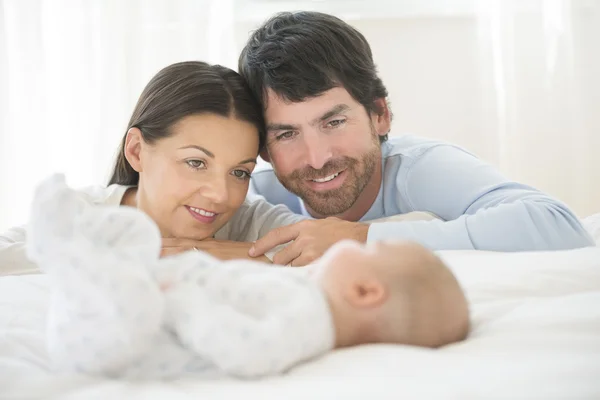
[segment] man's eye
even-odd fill
[[[295,132],[293,131],[287,131],[277,136],[276,137],[277,140],[288,139],[292,138],[295,134]]]
[[[246,179],[250,178],[251,174],[246,171],[242,170],[235,170],[234,169],[233,174],[236,178],[242,179]]]
[[[333,120],[327,123],[327,126],[333,128],[337,127],[345,123],[345,119],[336,119],[338,120]]]
[[[205,167],[205,163],[201,160],[191,159],[193,160],[186,160],[186,163],[190,168],[195,169],[200,169],[204,167]]]

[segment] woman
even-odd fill
[[[93,204],[116,205],[136,207],[148,214],[158,226],[163,237],[163,255],[201,248],[221,258],[245,258],[252,242],[273,228],[301,221],[304,217],[291,213],[285,206],[273,206],[262,200],[251,202],[246,200],[250,176],[255,166],[260,148],[264,145],[265,135],[262,110],[243,80],[236,72],[225,67],[198,62],[182,62],[166,67],[153,77],[140,96],[123,139],[108,187],[97,187],[81,191],[82,198]],[[24,227],[12,229],[0,238],[0,275],[37,272],[37,267],[26,258],[24,248],[26,237]],[[210,238],[240,242],[236,247],[227,242],[227,254],[219,253],[221,242],[201,241]],[[269,261],[264,256],[260,261]]]

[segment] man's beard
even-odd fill
[[[286,189],[301,198],[309,208],[320,216],[335,216],[343,213],[353,206],[373,176],[380,158],[380,145],[376,134],[374,146],[367,152],[363,154],[361,160],[348,157],[343,157],[328,161],[319,171],[309,166],[303,169],[294,171],[286,176],[281,176],[275,172],[279,180]],[[313,190],[306,186],[305,181],[320,178],[332,175],[345,169],[346,178],[341,187],[327,191],[319,192]]]

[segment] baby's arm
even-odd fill
[[[304,279],[285,273],[275,267],[259,266],[247,262],[243,263],[220,265],[218,273],[207,276],[203,282],[188,282],[177,285],[166,293],[167,307],[174,328],[182,343],[202,357],[207,358],[227,373],[240,377],[258,377],[283,372],[298,363],[326,352],[333,347],[333,328],[328,306],[321,291]]]

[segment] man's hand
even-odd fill
[[[248,252],[253,243],[245,242],[239,242],[224,240],[207,239],[201,240],[178,238],[163,238],[162,242],[161,257],[172,255],[187,251],[194,250],[204,251],[216,258],[223,260],[244,259],[249,259]],[[267,257],[264,256],[255,261],[272,263]]]
[[[248,254],[252,257],[260,256],[279,245],[294,241],[274,255],[273,263],[282,265],[303,266],[308,264],[320,257],[334,244],[342,240],[348,239],[357,241],[362,243],[366,242],[369,225],[361,223],[349,222],[334,217],[330,217],[325,219],[304,221],[272,230],[256,242]]]

